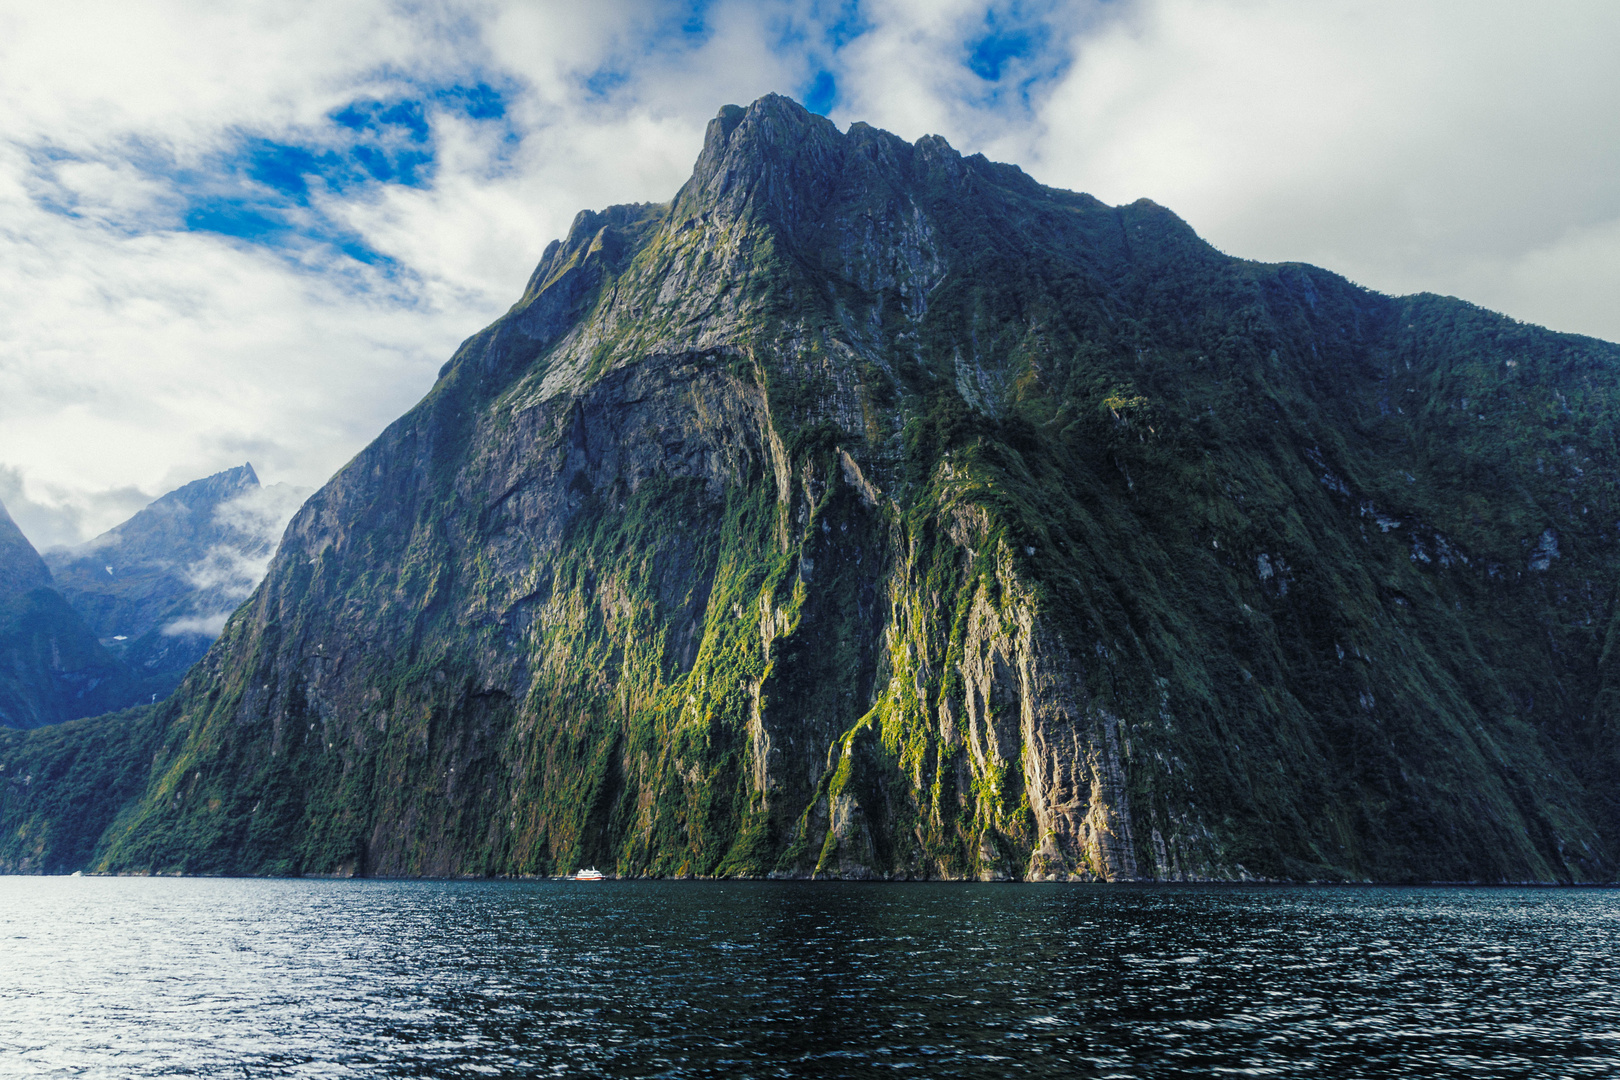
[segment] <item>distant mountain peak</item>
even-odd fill
[[[185,484],[159,497],[128,519],[77,547],[51,551],[48,563],[60,567],[77,558],[91,556],[96,552],[117,551],[132,548],[153,549],[178,542],[180,532],[207,527],[218,507],[246,493],[260,489],[260,481],[249,462]]]
[[[259,580],[275,541],[274,532],[290,512],[293,497],[281,486],[265,490],[250,463],[187,484],[158,498],[128,520],[81,546],[39,554],[0,504],[0,726],[33,727],[104,712],[164,696],[217,633],[217,627]]]
[[[183,506],[190,508],[211,508],[240,494],[260,487],[260,481],[250,463],[240,465],[181,486],[155,500],[147,509],[160,507]],[[140,520],[140,512],[128,521],[114,529],[123,529]]]

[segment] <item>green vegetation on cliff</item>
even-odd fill
[[[1014,168],[856,125],[846,134],[774,96],[715,118],[692,178],[671,203],[581,214],[506,316],[462,345],[427,398],[350,463],[294,518],[266,581],[155,719],[146,779],[93,842],[31,848],[34,867],[233,873],[548,874],[591,862],[627,874],[1071,878],[1614,879],[1620,851],[1614,687],[1620,347],[1527,326],[1449,298],[1384,298],[1311,266],[1255,264],[1216,253],[1170,212],[1146,202],[1118,208],[1039,185]],[[41,829],[59,803],[0,805],[0,830]],[[1,776],[78,743],[0,746]]]
[[[69,873],[94,864],[96,847],[117,814],[143,795],[151,774],[154,749],[167,716],[159,709],[149,707],[56,724],[26,732],[0,728],[0,873]]]

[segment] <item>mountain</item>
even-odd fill
[[[110,770],[103,781],[76,740],[0,739],[0,775],[55,775],[0,804],[0,867],[84,866],[117,872],[548,874],[595,862],[624,874],[1091,879],[1614,880],[1620,851],[1616,684],[1620,346],[1541,329],[1438,295],[1387,298],[1314,267],[1224,256],[1151,201],[1111,207],[926,137],[913,144],[859,123],[846,132],[774,95],[712,120],[693,174],[671,202],[582,213],[544,256],[513,309],[458,348],[429,394],[302,506],[259,587],[172,698],[116,729],[86,723]],[[143,790],[131,798],[129,762],[151,762]],[[57,827],[67,847],[21,842]],[[111,822],[92,845],[82,821]]]
[[[49,569],[4,508],[0,505],[0,727],[32,728],[132,704],[143,689],[129,672],[97,642],[96,637],[54,587]]]
[[[281,510],[280,487],[263,489],[250,463],[187,484],[155,500],[125,522],[78,547],[45,552],[58,589],[113,652],[137,672],[160,683],[160,696],[165,695],[219,634],[226,618],[260,580],[286,515]]]

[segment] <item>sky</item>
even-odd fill
[[[862,119],[911,139],[937,132],[959,149],[1017,163],[1039,180],[1121,204],[1145,196],[1173,209],[1220,250],[1252,259],[1312,261],[1385,293],[1448,293],[1553,329],[1620,339],[1620,3],[1288,0],[706,0],[572,3],[433,0],[238,0],[228,5],[180,0],[0,0],[0,500],[39,548],[86,540],[177,485],[250,460],[265,482],[314,489],[423,394],[458,343],[508,309],[547,243],[583,208],[669,199],[690,172],[707,121],[722,106],[781,91],[843,125]]]

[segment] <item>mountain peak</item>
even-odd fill
[[[184,485],[155,500],[151,506],[182,504],[188,506],[211,506],[262,486],[250,462],[240,466],[227,469]]]
[[[755,211],[778,221],[790,220],[807,210],[805,203],[829,187],[844,156],[846,138],[832,121],[810,112],[790,98],[770,93],[746,108],[728,104],[711,120],[690,180],[675,199],[675,221],[711,213],[730,219]]]
[[[837,127],[827,118],[810,112],[791,98],[773,93],[761,97],[747,107],[730,104],[723,106],[709,123],[695,172],[702,170],[705,159],[718,160],[732,148],[735,136],[738,149],[755,152],[773,148],[790,148],[794,142],[820,135],[840,136]]]
[[[189,596],[192,587],[187,576],[217,547],[242,548],[246,542],[237,523],[221,516],[220,508],[262,488],[249,462],[183,485],[157,499],[125,521],[76,548],[51,551],[48,561],[60,590],[86,613],[88,621],[104,636],[122,635],[132,638],[163,624],[173,613],[147,611],[154,596],[167,599]]]

